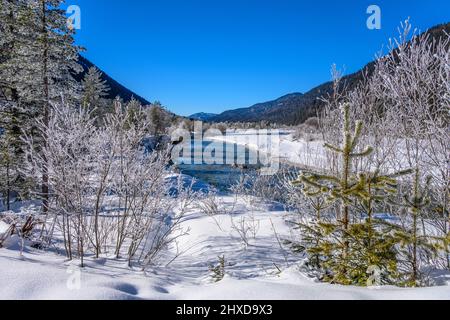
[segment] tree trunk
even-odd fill
[[[48,61],[49,55],[48,44],[47,23],[46,16],[47,12],[46,5],[46,0],[41,0],[42,8],[42,31],[44,38],[43,65],[43,78],[44,92],[43,115],[43,121],[46,128],[49,123],[49,89],[48,66]],[[48,160],[44,151],[43,156],[42,181],[42,210],[43,214],[47,214],[49,209],[49,187],[48,164]],[[44,150],[47,145],[47,141],[48,137],[46,131],[43,134],[43,144]]]
[[[9,160],[6,165],[6,178],[7,182],[6,199],[6,203],[7,211],[10,211],[10,202],[11,192],[10,171],[10,165]]]
[[[418,279],[418,272],[417,255],[418,247],[417,249],[418,241],[418,228],[419,202],[419,169],[417,166],[416,170],[416,174],[414,184],[414,207],[412,208],[413,220],[413,248],[412,267],[413,269],[412,280],[415,287]]]
[[[100,205],[103,189],[103,179],[102,181],[96,196],[96,200],[94,216],[94,225],[95,245],[95,257],[98,259],[100,255],[101,251],[101,247],[99,233],[99,223]]]
[[[82,215],[80,212],[79,216],[78,227],[78,243],[79,247],[78,252],[79,250],[79,255],[81,263],[81,268],[85,267],[84,266],[84,249],[83,232],[83,228],[82,226],[83,222]]]

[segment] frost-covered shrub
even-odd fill
[[[449,105],[449,55],[450,39],[448,34],[442,33],[437,36],[427,33],[415,35],[408,21],[402,25],[400,36],[390,43],[391,52],[379,58],[371,69],[364,72],[362,79],[350,91],[340,74],[334,70],[335,79],[332,93],[325,99],[325,108],[319,122],[322,139],[336,146],[326,153],[328,167],[322,172],[315,172],[300,181],[314,187],[307,198],[312,210],[313,221],[304,222],[308,243],[300,244],[297,249],[308,250],[327,280],[338,278],[337,282],[356,283],[349,270],[356,270],[353,263],[345,267],[347,258],[351,263],[352,251],[370,257],[388,257],[393,262],[390,250],[395,250],[396,271],[391,270],[391,281],[398,285],[417,286],[431,284],[427,279],[427,273],[438,268],[450,268],[449,232],[450,228],[449,209],[449,145],[450,137],[448,111]],[[351,201],[327,209],[328,215],[324,217],[316,213],[321,209],[321,196],[327,192],[335,197],[348,198],[366,183],[385,177],[393,178],[392,174],[406,169],[421,173],[419,177],[412,175],[395,177],[398,191],[386,198],[377,194],[373,185]],[[351,124],[359,120],[365,125],[360,130],[357,144],[373,146],[373,151],[365,157],[352,159],[350,171],[343,170],[348,162],[339,154],[346,149],[344,141],[351,138],[351,130],[344,135],[338,106],[345,102],[351,103],[348,116]],[[360,176],[360,184],[341,195],[339,184],[344,178]],[[387,212],[387,215],[375,215],[371,220],[372,227],[367,229],[367,222],[370,218],[369,212]],[[344,253],[327,260],[335,248]],[[387,255],[381,254],[378,249],[391,242],[389,250],[383,250]],[[364,280],[365,274],[361,268],[357,277]],[[376,270],[386,270],[390,263],[386,263]],[[373,199],[367,196],[367,191],[376,195]],[[343,231],[335,227],[344,224]],[[334,248],[330,244],[342,244]],[[362,265],[360,258],[354,260]],[[380,242],[376,240],[386,238]]]
[[[294,139],[297,140],[303,140],[309,142],[315,141],[320,139],[321,138],[319,134],[318,128],[315,122],[316,121],[311,121],[311,123],[306,123],[306,122],[296,127],[295,131],[293,135]]]
[[[46,145],[35,144],[32,137],[27,137],[28,148],[29,174],[40,177],[44,166],[48,169],[50,191],[49,214],[47,223],[52,223],[63,236],[64,248],[69,258],[80,257],[82,264],[85,255],[92,255],[97,258],[101,255],[113,253],[117,257],[126,256],[130,265],[138,264],[144,267],[157,263],[162,251],[175,242],[185,232],[178,227],[194,193],[181,184],[173,186],[166,181],[169,151],[163,149],[151,152],[145,146],[149,118],[142,107],[137,108],[134,102],[124,106],[116,100],[113,112],[105,115],[101,125],[96,124],[96,119],[87,108],[73,109],[66,105],[56,105],[52,108],[48,123],[39,122],[38,129],[49,138]],[[55,228],[48,226],[43,229],[43,236],[51,242],[54,237]],[[175,197],[171,192],[172,188],[179,190]]]

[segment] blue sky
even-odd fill
[[[330,68],[333,63],[345,68],[346,73],[354,72],[373,59],[390,37],[396,35],[399,22],[409,17],[415,27],[424,30],[437,24],[450,21],[450,0],[344,0],[340,1],[326,0],[153,0],[68,0],[67,4],[79,4],[82,14],[82,25],[76,36],[77,42],[88,49],[84,55],[111,76],[129,88],[151,101],[159,100],[172,111],[182,115],[187,115],[201,111],[218,113],[232,108],[245,107],[293,92],[305,92],[330,79]],[[382,9],[382,30],[370,30],[366,27],[367,7],[373,3]]]

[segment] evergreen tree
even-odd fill
[[[18,196],[22,199],[27,198],[32,185],[32,181],[26,177],[25,170],[25,163],[24,159],[25,155],[25,145],[22,139],[22,124],[27,121],[27,117],[20,113],[16,103],[11,102],[3,103],[3,108],[0,109],[0,193],[3,194],[7,210],[9,210],[13,195]]]
[[[17,167],[15,161],[14,152],[10,138],[6,131],[3,130],[3,132],[0,132],[0,177],[1,175],[0,184],[0,192],[3,196],[4,202],[4,206],[9,212],[10,208],[12,194],[16,189],[15,181],[16,181],[18,176],[17,171]]]
[[[91,67],[86,74],[82,82],[83,96],[83,105],[92,108],[103,108],[107,106],[107,101],[105,98],[108,94],[109,88],[105,80],[102,80],[102,74],[96,67]]]
[[[8,59],[3,62],[0,68],[3,81],[11,87],[17,89],[20,100],[30,102],[40,109],[42,116],[49,102],[57,101],[64,93],[66,100],[77,95],[78,86],[71,73],[81,71],[81,67],[77,63],[79,47],[74,46],[73,31],[68,28],[65,12],[58,7],[65,1],[59,0],[31,0],[25,1],[1,0],[10,4],[1,6],[2,16],[11,17],[7,19],[10,31],[6,33],[9,45]]]
[[[164,133],[165,121],[164,109],[160,102],[157,101],[152,104],[150,111],[150,119],[152,126],[151,134],[159,138],[162,133]]]
[[[396,231],[396,236],[400,245],[400,249],[402,268],[402,285],[410,287],[414,287],[424,285],[423,279],[423,275],[420,270],[420,257],[424,255],[428,256],[437,254],[439,249],[442,249],[440,244],[445,243],[446,239],[435,237],[427,236],[424,232],[420,232],[419,222],[422,217],[424,210],[430,203],[429,193],[431,180],[431,177],[427,177],[423,185],[421,185],[421,180],[420,169],[416,167],[414,178],[412,185],[412,197],[408,194],[403,195],[403,205],[408,211],[408,218],[405,224]]]
[[[326,236],[320,228],[314,228],[323,222],[323,213],[332,206],[333,202],[328,200],[320,191],[313,191],[302,188],[302,192],[314,212],[313,222],[314,222],[312,226],[307,224],[298,224],[296,228],[304,235],[302,243],[290,242],[294,251],[295,252],[300,253],[304,251],[308,248],[309,260],[306,265],[313,269],[321,269],[321,261],[323,257],[320,250],[313,249],[322,247],[322,241],[326,239]],[[301,181],[295,181],[293,185],[300,185]]]
[[[352,168],[353,159],[369,156],[373,150],[369,145],[361,153],[357,150],[364,123],[357,121],[354,132],[351,132],[350,111],[350,105],[342,105],[343,123],[342,130],[343,136],[341,146],[325,144],[326,148],[340,155],[342,166],[339,173],[335,176],[331,175],[312,173],[303,173],[295,183],[303,185],[303,192],[310,199],[323,199],[318,204],[329,206],[334,203],[339,207],[337,222],[324,221],[320,219],[312,223],[299,225],[304,234],[305,249],[309,254],[313,264],[321,270],[323,280],[343,284],[366,285],[369,277],[367,273],[370,267],[377,267],[383,270],[383,281],[390,283],[396,275],[396,262],[395,239],[393,235],[393,226],[373,218],[374,205],[396,192],[397,183],[395,178],[401,175],[408,174],[410,170],[389,175],[382,175],[378,172],[356,174]],[[365,214],[364,220],[356,224],[357,214],[351,215],[351,209],[355,209],[358,204]]]
[[[78,85],[71,74],[81,71],[81,67],[77,63],[79,47],[74,46],[73,31],[68,26],[65,12],[59,8],[64,0],[29,0],[25,1],[3,0],[0,9],[1,18],[7,17],[5,25],[2,30],[6,37],[2,44],[8,46],[7,58],[1,61],[0,73],[3,85],[13,90],[16,94],[16,98],[31,119],[42,119],[44,124],[48,123],[50,104],[64,96],[66,100],[78,99]],[[47,165],[42,167],[42,186],[41,194],[43,201],[43,211],[47,213],[49,196]],[[45,135],[40,137],[44,146],[47,139]]]
[[[18,1],[14,0],[0,0],[0,69],[0,88],[2,92],[0,99],[5,100],[11,99],[13,93],[11,84],[6,81],[2,66],[11,56],[11,53],[14,46],[14,39],[13,35],[15,31],[15,27],[14,22],[19,6]]]

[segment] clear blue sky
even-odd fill
[[[258,102],[270,100],[292,92],[304,92],[330,79],[330,66],[334,63],[345,68],[347,73],[356,71],[370,61],[392,35],[396,35],[396,29],[400,22],[410,16],[414,27],[424,30],[437,24],[450,21],[450,0],[344,0],[340,1],[326,0],[111,0],[68,0],[67,4],[78,4],[82,11],[82,28],[77,35],[77,42],[89,49],[84,55],[118,81],[150,101],[159,100],[172,111],[182,115],[188,115],[200,111],[217,113],[231,108],[246,107]],[[382,12],[382,30],[371,30],[366,28],[366,8],[372,4],[380,5]]]

